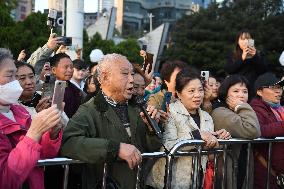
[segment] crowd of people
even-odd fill
[[[100,49],[94,49],[90,54],[91,64],[81,59],[80,51],[77,51],[77,59],[73,60],[66,54],[66,46],[60,45],[60,40],[55,34],[51,34],[46,44],[37,50],[27,59],[25,52],[21,51],[16,61],[8,49],[0,48],[0,188],[11,189],[27,188],[31,189],[60,188],[60,184],[49,177],[47,170],[37,166],[37,160],[62,156],[83,161],[85,164],[71,168],[69,188],[101,189],[104,162],[108,165],[107,188],[130,189],[135,188],[138,165],[142,165],[142,178],[143,189],[164,189],[165,159],[142,159],[141,153],[170,150],[178,141],[196,139],[205,141],[203,149],[211,149],[219,147],[218,139],[227,140],[233,138],[255,139],[260,137],[273,138],[284,135],[284,108],[282,104],[282,97],[284,81],[269,69],[263,55],[249,42],[253,36],[245,29],[237,35],[235,47],[224,68],[230,74],[224,78],[218,78],[210,73],[209,78],[201,78],[199,70],[180,60],[166,60],[157,73],[147,67],[143,71],[139,65],[129,62],[125,56],[118,54],[104,54]],[[246,188],[265,189],[268,145],[263,144],[255,145],[251,154],[247,153],[247,145],[230,145],[227,164],[226,189]],[[172,189],[188,189],[192,182],[191,174],[193,170],[197,171],[193,166],[193,157],[180,157],[173,163]],[[271,172],[269,185],[271,189],[277,189],[276,176],[284,172],[284,149],[281,143],[274,143],[272,147]],[[56,80],[67,82],[62,104],[52,104],[53,91]],[[223,164],[220,155],[218,165],[214,165],[213,156],[202,154],[200,176],[204,178],[208,169]],[[162,132],[162,137],[157,136],[149,119],[155,120]],[[215,188],[220,188],[222,169],[217,169],[215,184]],[[208,189],[212,188],[212,180],[203,179],[200,188]],[[147,115],[141,111],[141,106],[135,97],[144,98]],[[249,175],[246,175],[246,158],[251,156]],[[245,186],[245,176],[250,176],[249,186]],[[194,150],[193,146],[182,150]],[[59,174],[58,169],[51,174]],[[237,168],[236,175],[231,172]],[[283,63],[283,54],[279,62]]]

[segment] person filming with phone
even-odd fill
[[[62,131],[57,129],[57,127],[61,120],[61,114],[56,105],[41,111],[32,118],[26,109],[17,103],[17,102],[23,91],[23,89],[17,79],[16,81],[16,74],[17,70],[12,55],[9,50],[0,47],[0,171],[0,188],[11,189],[25,188],[36,189],[44,189],[44,182],[43,169],[36,166],[38,159],[52,158],[56,156],[61,145]]]
[[[245,76],[246,78],[250,83],[250,90],[253,91],[253,89],[254,83],[258,76],[262,74],[267,70],[267,66],[261,54],[256,48],[254,42],[254,41],[250,32],[246,30],[243,30],[238,33],[236,40],[236,44],[235,49],[231,56],[228,59],[227,64],[225,64],[225,70],[230,74],[239,74]],[[249,99],[252,97],[251,95]]]

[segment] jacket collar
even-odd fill
[[[16,121],[16,123],[5,116],[1,114],[0,115],[0,132],[5,134],[9,134],[20,130],[27,130],[30,125],[31,121],[31,118],[29,114],[22,106],[18,105],[12,105],[11,104],[10,109],[12,112]]]
[[[187,121],[185,122],[189,125],[187,126],[194,127],[191,129],[195,130],[194,129],[206,130],[210,130],[210,128],[207,128],[208,124],[206,122],[210,121],[209,117],[208,116],[207,117],[205,112],[200,109],[202,108],[198,108],[198,111],[197,109],[200,119],[200,128],[198,128],[198,127],[193,119],[185,107],[181,102],[180,100],[176,99],[175,102],[170,104],[170,111],[174,111],[178,114],[180,114],[187,117]]]
[[[100,112],[105,114],[107,116],[102,116],[105,117],[110,122],[114,125],[114,127],[121,135],[123,139],[122,143],[123,142],[131,143],[129,142],[131,142],[127,132],[122,123],[120,119],[113,109],[110,106],[104,97],[101,91],[100,91],[94,99],[94,102],[96,110]],[[128,112],[130,124],[131,135],[131,139],[134,140],[135,139],[137,124],[137,115],[134,115],[134,107],[130,106],[131,102],[129,105],[128,103]]]

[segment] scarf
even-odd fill
[[[281,106],[280,103],[274,103],[266,101],[265,101],[270,107],[270,108],[275,116],[278,122],[279,121],[284,121],[284,107]]]

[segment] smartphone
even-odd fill
[[[66,46],[72,46],[72,37],[69,37],[61,36],[59,40],[59,43],[58,44]]]
[[[254,39],[248,39],[248,46],[250,47],[254,47]]]
[[[149,68],[149,70],[147,71],[151,72],[152,68],[153,61],[153,57],[154,55],[150,53],[146,52],[146,56],[145,56],[143,65],[142,70],[144,70],[144,73],[148,65],[150,65]]]
[[[53,95],[52,101],[52,105],[55,104],[57,104],[57,108],[60,110],[64,109],[63,108],[62,105],[63,99],[64,101],[64,96],[66,85],[66,81],[64,81],[56,80],[55,83]]]
[[[200,75],[202,80],[204,81],[208,81],[209,79],[209,71],[201,71],[201,74]]]

